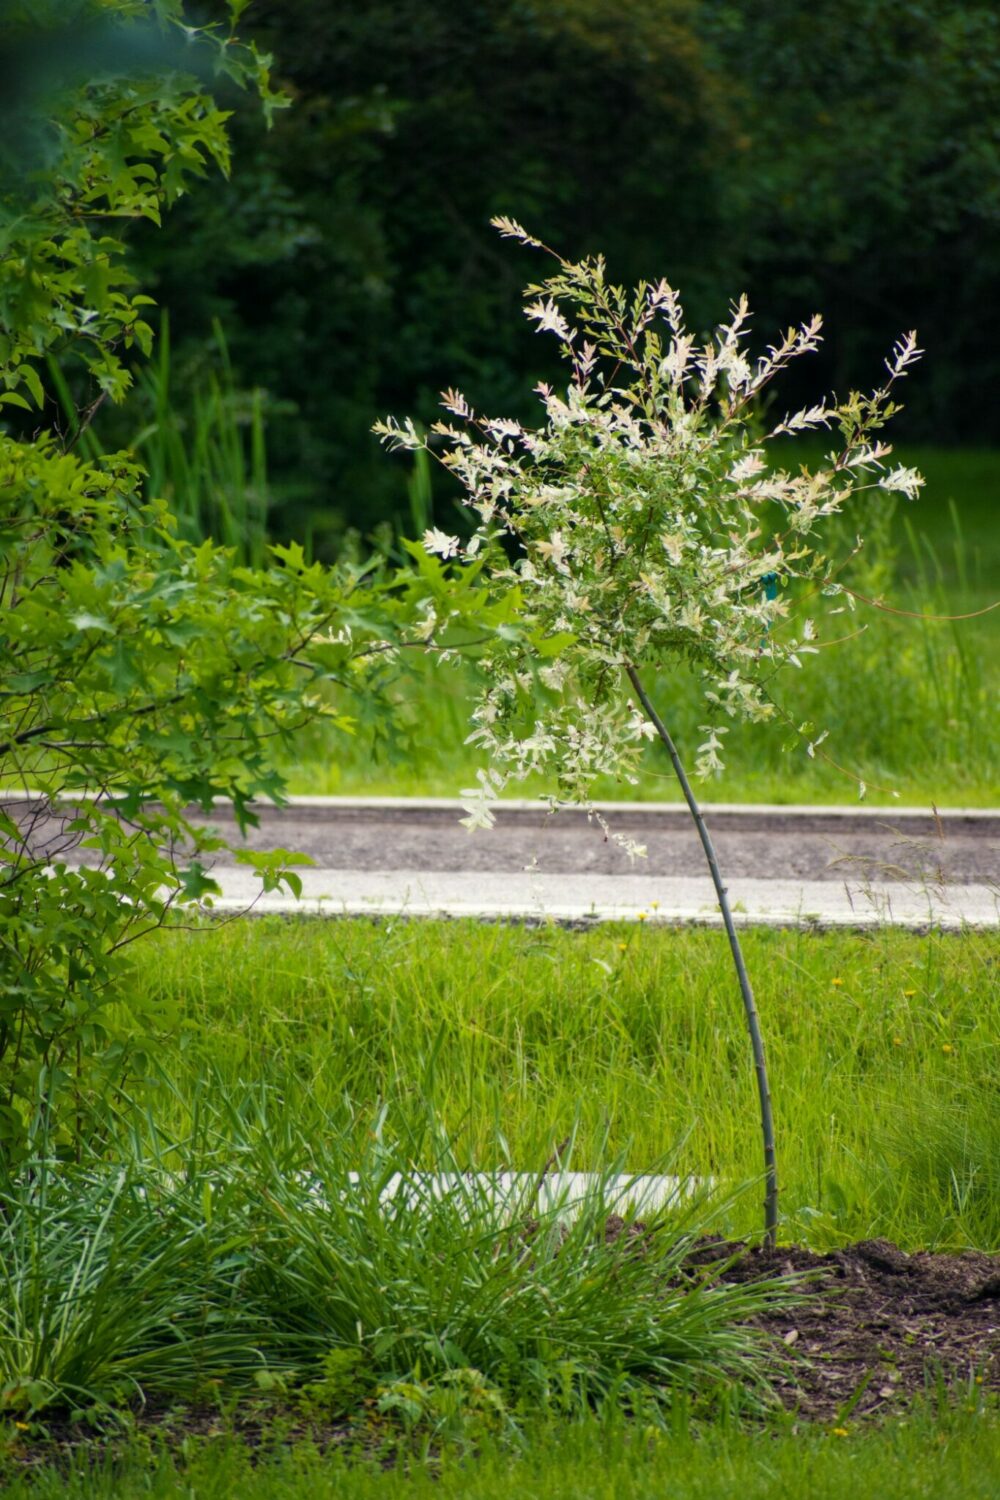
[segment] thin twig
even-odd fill
[[[857,600],[883,612],[903,617],[934,622],[948,622],[968,620],[980,617],[1000,608],[1000,601],[996,601],[978,610],[962,614],[931,614],[907,610],[886,604],[880,600],[873,599],[841,583],[839,589]]]
[[[536,1204],[542,1189],[546,1177],[552,1168],[559,1165],[563,1153],[570,1144],[571,1137],[567,1137],[560,1144],[555,1147],[543,1165],[539,1173],[526,1204],[526,1208]]]

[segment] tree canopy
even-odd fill
[[[856,0],[815,11],[786,1],[756,8],[711,0],[504,0],[455,6],[444,0],[258,0],[243,17],[247,33],[279,58],[279,80],[295,102],[268,133],[246,112],[233,122],[240,145],[233,177],[221,191],[177,213],[164,233],[139,246],[155,289],[191,349],[221,312],[243,377],[297,408],[271,426],[271,460],[285,501],[278,529],[363,527],[404,507],[403,475],[380,462],[368,427],[384,410],[410,410],[432,421],[439,388],[457,379],[484,405],[516,411],[533,379],[550,372],[517,322],[518,276],[490,238],[489,217],[509,212],[575,256],[601,249],[622,281],[666,275],[683,290],[694,327],[713,327],[735,289],[749,292],[762,337],[822,306],[828,340],[791,399],[860,382],[901,327],[918,327],[928,367],[900,430],[938,441],[989,439],[997,355],[983,318],[1000,266],[997,115],[1000,98],[1000,16],[984,0]]]

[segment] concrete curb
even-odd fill
[[[850,805],[742,803],[704,802],[701,806],[706,815],[719,814],[754,817],[816,817],[890,819],[898,818],[1000,820],[1000,808],[953,808],[878,806],[862,803]],[[315,796],[293,795],[286,799],[289,806],[317,810],[373,810],[453,811],[460,817],[463,804],[459,798],[433,797],[413,797]],[[595,801],[592,807],[603,813],[650,814],[654,815],[688,813],[684,801],[623,801]],[[544,799],[504,799],[489,804],[496,811],[538,812],[548,810]],[[574,804],[560,804],[560,811],[574,811]]]
[[[722,922],[711,879],[625,875],[396,871],[301,869],[302,897],[297,900],[285,891],[259,895],[259,883],[246,868],[218,866],[211,872],[223,891],[212,903],[213,912],[339,917],[467,918],[588,925],[607,922],[719,926]],[[870,928],[890,925],[920,930],[937,927],[946,930],[985,929],[1000,926],[1000,889],[979,883],[938,888],[894,883],[743,879],[727,882],[735,921],[739,926]]]

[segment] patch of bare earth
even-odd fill
[[[706,1241],[692,1252],[693,1265],[708,1266],[721,1261],[720,1280],[743,1283],[777,1275],[807,1275],[807,1298],[799,1307],[766,1316],[760,1323],[782,1341],[790,1357],[790,1374],[777,1380],[778,1393],[786,1405],[812,1420],[834,1421],[850,1403],[852,1415],[889,1415],[939,1381],[956,1392],[960,1389],[1000,1390],[1000,1257],[976,1252],[906,1254],[885,1239],[863,1241],[823,1255],[798,1247],[780,1247],[772,1251]]]

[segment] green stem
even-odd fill
[[[740,987],[753,1054],[759,1097],[765,1171],[765,1244],[772,1249],[776,1242],[778,1215],[778,1192],[773,1118],[763,1042],[755,1001],[712,840],[671,736],[645,691],[634,666],[626,666],[626,673],[641,704],[667,751],[698,832],[716,891]]]

